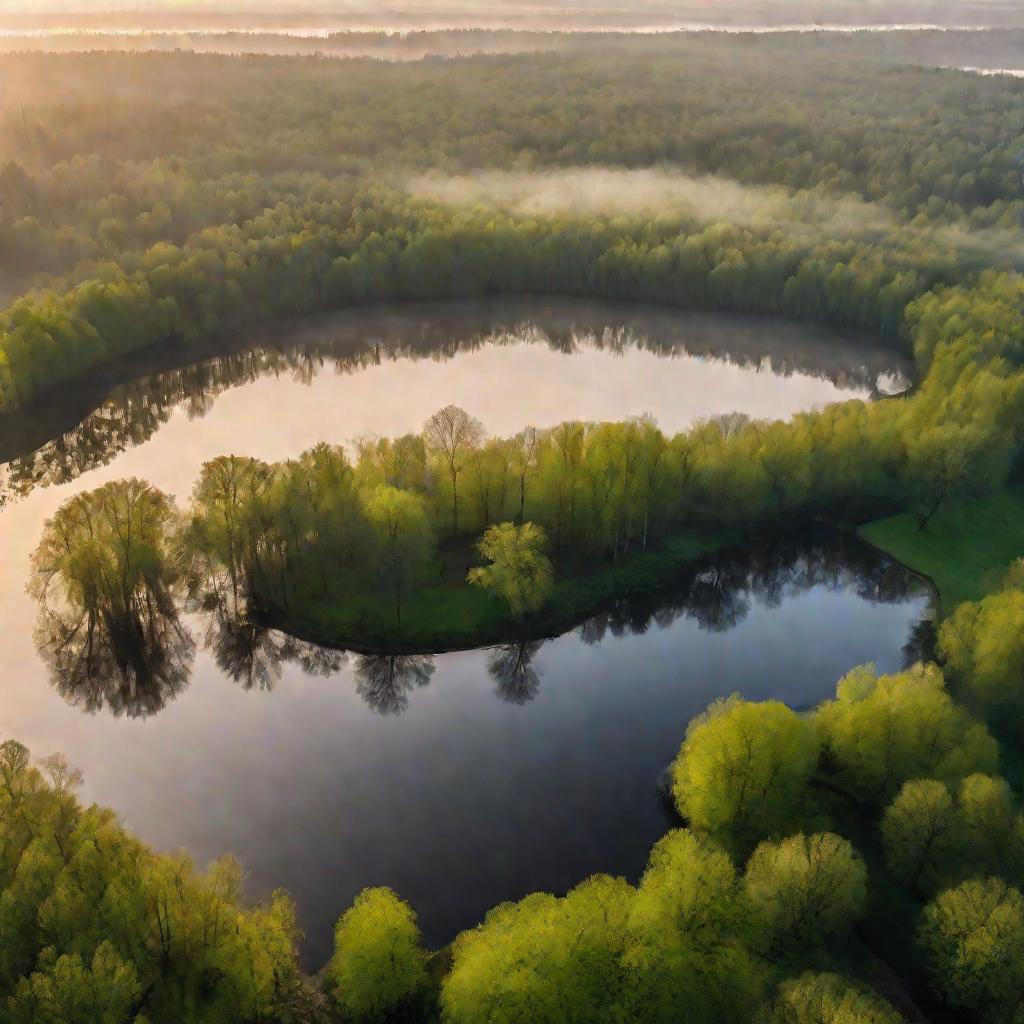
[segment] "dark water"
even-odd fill
[[[156,685],[131,689],[115,678],[57,677],[36,648],[37,609],[25,591],[29,557],[45,520],[68,495],[120,476],[138,475],[183,498],[204,459],[228,451],[280,458],[320,440],[417,429],[428,413],[452,400],[464,405],[498,433],[575,416],[594,419],[653,412],[667,429],[680,429],[697,416],[734,411],[781,416],[828,401],[869,395],[879,374],[906,369],[881,348],[771,321],[701,317],[587,304],[506,303],[334,318],[256,339],[262,346],[200,365],[171,368],[105,396],[100,378],[33,417],[0,424],[8,502],[0,513],[0,737],[16,736],[38,755],[60,750],[85,771],[84,798],[115,807],[129,827],[160,848],[187,847],[201,863],[227,850],[245,862],[254,896],[284,885],[298,902],[311,967],[327,958],[333,921],[362,886],[387,883],[414,904],[429,942],[442,944],[497,902],[537,889],[564,890],[595,870],[635,876],[667,822],[656,786],[694,713],[733,691],[804,707],[830,694],[839,675],[861,661],[895,669],[928,601],[923,589],[902,570],[857,543],[825,533],[722,556],[699,567],[657,598],[617,605],[568,635],[526,647],[401,659],[352,657],[189,613],[175,648],[175,668]]]

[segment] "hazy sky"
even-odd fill
[[[858,16],[864,22],[887,18],[895,10],[903,17],[909,12],[918,12],[922,21],[933,15],[958,11],[975,12],[984,9],[1011,11],[1019,6],[1014,0],[771,0],[639,0],[472,0],[274,0],[270,3],[261,3],[256,0],[0,0],[0,13],[26,14],[52,12],[119,11],[137,9],[173,12],[218,11],[253,12],[253,17],[265,19],[277,12],[313,11],[364,14],[378,11],[383,18],[394,12],[424,12],[466,10],[495,13],[531,11],[585,12],[590,11],[616,12],[640,18],[653,14],[681,17],[727,17],[740,11],[745,13],[778,11],[787,17],[801,7],[816,18],[826,17],[832,12]]]

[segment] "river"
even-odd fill
[[[83,798],[114,807],[128,827],[161,849],[185,847],[202,863],[225,851],[242,859],[254,897],[283,885],[296,898],[310,967],[327,959],[333,921],[364,885],[389,884],[414,905],[429,943],[445,943],[496,903],[538,889],[563,891],[593,871],[636,877],[655,838],[670,824],[657,784],[695,713],[734,691],[806,707],[829,695],[841,673],[864,660],[895,670],[930,603],[923,585],[863,545],[825,530],[709,559],[656,598],[618,604],[564,636],[525,646],[396,659],[366,658],[313,648],[273,632],[233,636],[196,614],[185,615],[176,676],[150,692],[131,690],[115,679],[57,679],[35,647],[38,610],[25,588],[41,525],[68,496],[114,478],[140,475],[183,500],[205,459],[230,451],[278,460],[314,443],[417,430],[431,412],[450,401],[462,405],[496,434],[563,421],[652,414],[667,431],[682,430],[699,418],[733,412],[781,419],[828,402],[865,398],[907,382],[910,366],[881,343],[768,319],[702,315],[584,302],[525,300],[367,311],[279,325],[233,340],[216,359],[191,351],[147,353],[101,373],[31,414],[0,423],[1,544],[0,549],[0,737],[17,737],[39,755],[60,751],[85,772]]]

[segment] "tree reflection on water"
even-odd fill
[[[187,687],[196,649],[190,624],[222,673],[245,690],[272,691],[289,664],[311,676],[332,677],[350,663],[356,691],[367,705],[384,716],[404,713],[415,691],[429,685],[437,667],[434,656],[411,654],[352,654],[304,641],[270,628],[249,614],[243,598],[235,603],[224,580],[206,580],[203,587],[193,585],[183,611],[168,592],[148,605],[145,615],[129,626],[115,621],[92,621],[41,605],[35,642],[50,668],[56,690],[71,704],[92,714],[104,708],[115,714],[148,715],[157,713]],[[811,588],[853,592],[869,603],[898,604],[922,593],[922,584],[912,574],[859,541],[823,526],[706,558],[681,574],[674,587],[615,601],[579,625],[573,632],[586,645],[598,645],[608,636],[641,635],[653,628],[664,629],[681,619],[691,619],[703,630],[722,634],[738,626],[756,603],[773,607]],[[526,705],[541,692],[542,675],[537,658],[547,640],[535,639],[497,646],[487,653],[487,668],[499,699],[511,705]],[[915,626],[905,646],[905,657],[915,660],[932,657],[933,626],[927,618]]]

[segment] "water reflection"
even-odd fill
[[[937,637],[936,624],[933,610],[929,610],[924,616],[911,626],[907,639],[902,649],[904,667],[909,667],[920,662],[926,662],[935,661],[937,657]]]
[[[193,630],[221,673],[244,690],[272,691],[289,664],[308,676],[329,677],[338,675],[351,656],[344,651],[309,643],[268,627],[230,598],[230,588],[213,586],[187,599],[185,611],[170,603],[155,603],[149,616],[128,632],[58,614],[42,604],[36,642],[60,694],[72,705],[93,714],[102,709],[131,716],[155,714],[183,691],[189,680],[195,649]],[[849,593],[870,604],[900,604],[921,593],[922,585],[911,573],[857,540],[817,524],[796,535],[783,535],[709,557],[687,568],[670,587],[613,601],[573,631],[586,646],[596,646],[609,637],[641,636],[653,628],[665,630],[681,619],[691,619],[700,630],[720,635],[740,626],[755,605],[771,608],[812,589]],[[415,692],[431,683],[437,661],[433,656],[412,654],[351,655],[355,690],[366,705],[384,716],[405,713]],[[525,706],[541,691],[542,672],[538,656],[547,641],[535,639],[495,647],[488,652],[486,666],[501,702]],[[931,623],[916,625],[904,651],[914,661],[930,654]]]
[[[579,627],[579,635],[586,644],[598,644],[608,635],[644,634],[653,624],[665,629],[681,617],[692,618],[703,631],[725,633],[741,624],[756,601],[768,607],[779,607],[785,599],[820,586],[834,592],[847,591],[870,603],[898,604],[920,591],[921,583],[904,568],[853,538],[816,524],[797,535],[785,534],[772,539],[762,539],[743,549],[735,549],[698,562],[672,588],[617,601]]]
[[[36,647],[50,671],[54,687],[68,703],[91,714],[105,708],[116,716],[143,717],[157,713],[184,690],[191,676],[196,645],[190,632],[181,622],[176,608],[161,601],[151,603],[140,616],[94,618],[86,614],[42,606],[34,637]]]
[[[414,690],[428,685],[435,671],[435,658],[429,655],[361,655],[356,658],[354,670],[357,693],[369,707],[383,715],[399,714],[407,709],[410,695]]]
[[[870,398],[882,386],[895,389],[909,381],[910,364],[901,354],[873,339],[844,337],[826,329],[764,318],[689,313],[623,305],[571,301],[511,300],[407,307],[399,312],[353,312],[275,326],[230,342],[238,348],[220,356],[203,349],[178,348],[137,354],[111,365],[27,413],[5,417],[0,440],[0,504],[40,486],[65,484],[153,437],[178,409],[191,421],[207,416],[223,392],[272,378],[309,386],[326,369],[345,376],[402,360],[443,362],[490,346],[535,345],[556,353],[600,352],[624,357],[633,352],[650,352],[661,358],[698,357],[784,378],[797,374],[831,383],[836,388]],[[509,401],[516,401],[519,388],[510,381]],[[127,378],[132,382],[115,387],[113,382]]]
[[[488,657],[487,668],[496,685],[495,691],[500,699],[506,703],[521,705],[533,699],[540,690],[541,673],[539,667],[534,662],[536,655],[543,645],[539,640],[512,644],[494,648]]]
[[[66,699],[93,712],[106,705],[115,715],[141,716],[160,710],[186,686],[196,646],[180,621],[180,601],[185,590],[168,537],[177,516],[168,497],[142,480],[128,479],[72,498],[45,522],[39,543],[30,560],[32,570],[26,589],[40,605],[34,639],[56,686]]]

